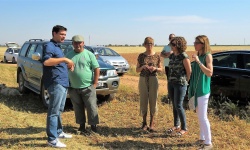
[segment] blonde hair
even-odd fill
[[[202,54],[209,53],[211,53],[211,49],[209,40],[207,36],[205,35],[199,35],[194,39],[197,40],[200,42],[204,45],[202,48]],[[197,54],[199,54],[198,52]]]

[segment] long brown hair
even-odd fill
[[[204,45],[202,49],[202,54],[201,55],[208,53],[211,53],[211,49],[208,37],[205,35],[199,35],[194,39],[197,40],[203,44]],[[197,52],[197,55],[199,55],[199,52]]]

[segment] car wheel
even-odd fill
[[[12,63],[15,64],[16,62],[15,57],[12,58]]]
[[[42,101],[45,107],[48,107],[49,106],[49,102],[50,98],[48,91],[47,90],[46,91],[44,86],[42,83],[40,98]]]
[[[118,73],[118,76],[123,76],[125,74],[123,73]]]
[[[107,101],[111,101],[115,99],[115,93],[111,94],[109,94],[104,96],[104,100]]]
[[[3,62],[6,63],[7,63],[7,60],[5,56],[4,55],[4,59]]]
[[[25,80],[23,76],[22,72],[19,72],[18,77],[18,88],[19,92],[24,93],[28,92],[27,91],[27,88],[24,86],[25,82]]]

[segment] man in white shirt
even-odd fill
[[[165,73],[167,77],[167,81],[168,79],[168,75],[169,69],[168,64],[169,66],[169,55],[173,52],[171,51],[171,47],[169,44],[165,46],[164,47],[162,51],[160,56],[164,58]],[[170,34],[169,37],[169,43],[174,36],[175,38],[175,34]]]

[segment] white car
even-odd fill
[[[128,61],[115,51],[109,48],[105,47],[91,47],[93,48],[95,52],[97,52],[99,57],[105,62],[115,67],[116,70],[119,76],[121,76],[129,70],[130,66],[128,62]]]
[[[18,44],[14,42],[8,42],[6,43],[5,43],[7,47],[7,49],[4,54],[4,58],[3,60],[6,64],[9,60],[10,61],[13,63],[17,63],[18,54],[20,50],[20,48]]]

